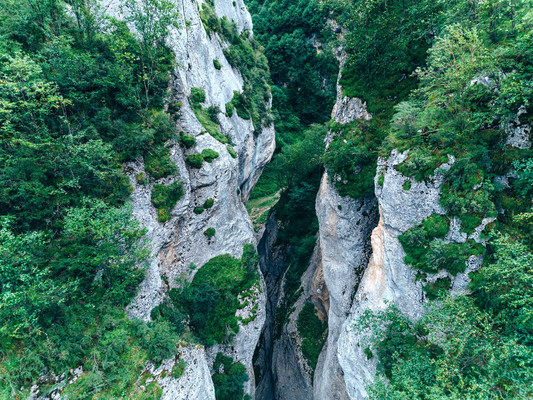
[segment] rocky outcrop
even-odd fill
[[[171,86],[171,101],[181,104],[176,130],[197,138],[193,148],[185,150],[176,143],[171,144],[171,160],[178,166],[179,174],[148,184],[139,184],[134,177],[143,171],[142,159],[126,166],[134,190],[132,196],[133,212],[142,224],[147,228],[152,250],[149,268],[137,296],[128,308],[128,314],[132,317],[148,320],[152,309],[161,302],[167,291],[178,284],[177,278],[183,276],[191,280],[197,269],[190,266],[201,266],[217,255],[228,253],[235,257],[241,257],[244,244],[255,243],[254,230],[242,201],[248,197],[264,166],[270,159],[275,147],[273,126],[264,127],[256,133],[251,121],[242,119],[235,113],[229,118],[222,112],[218,114],[220,133],[230,138],[238,157],[233,158],[226,146],[207,133],[197,118],[188,100],[192,88],[201,88],[205,93],[204,108],[215,106],[222,110],[233,97],[235,91],[243,91],[243,80],[239,72],[230,65],[224,56],[223,49],[226,45],[216,32],[208,35],[202,23],[199,10],[203,2],[192,0],[174,0],[179,12],[178,28],[171,27],[167,43],[176,55],[176,66]],[[256,318],[248,324],[243,324],[232,343],[210,349],[206,353],[201,349],[182,348],[183,357],[193,357],[193,365],[201,370],[191,372],[192,379],[181,378],[179,390],[163,384],[163,398],[206,399],[214,398],[210,376],[206,371],[206,366],[212,363],[217,352],[222,351],[245,365],[251,378],[246,389],[249,394],[254,393],[252,359],[265,317],[266,299],[263,282],[249,308],[257,307]],[[164,223],[158,222],[156,212],[151,202],[151,191],[154,183],[168,184],[178,180],[182,182],[185,194],[171,212],[171,219]],[[214,9],[219,17],[225,16],[236,24],[240,31],[252,31],[251,18],[242,0],[216,0]],[[205,149],[212,149],[220,155],[211,163],[204,162],[202,168],[192,169],[184,161],[187,154],[200,153]],[[214,206],[199,215],[193,212],[194,207],[202,205],[206,199],[214,199]],[[105,10],[121,18],[117,0],[107,0]],[[215,228],[215,237],[208,238],[203,232],[208,228]],[[218,60],[222,68],[216,69],[213,60]]]
[[[384,309],[388,304],[395,304],[398,309],[412,321],[419,319],[424,313],[424,303],[426,299],[422,281],[417,281],[416,276],[417,272],[404,262],[405,252],[397,237],[435,213],[446,214],[439,201],[441,186],[445,179],[442,173],[437,173],[424,182],[417,182],[410,178],[405,177],[397,171],[396,166],[406,159],[408,152],[400,153],[394,150],[388,159],[379,159],[375,183],[375,191],[379,207],[380,221],[371,234],[372,255],[359,285],[348,317],[342,327],[338,342],[338,360],[342,370],[347,392],[351,400],[367,398],[366,386],[372,382],[375,372],[376,358],[369,360],[364,352],[365,348],[371,347],[369,331],[359,328],[356,322],[367,309],[374,312]],[[453,281],[450,293],[457,294],[465,291],[469,281],[468,274],[481,266],[482,260],[481,256],[472,256],[467,260],[466,271],[458,274],[454,277],[443,271],[428,277],[428,282],[447,276]],[[460,231],[460,221],[452,218],[450,230],[445,238],[447,242],[463,243],[469,238],[481,243],[480,233],[493,219],[485,218],[472,234],[468,235]],[[449,156],[449,162],[440,166],[441,170],[449,169],[455,160]],[[410,189],[404,189],[406,180],[410,180]]]
[[[163,394],[160,400],[182,400],[215,399],[215,392],[213,384],[211,380],[211,373],[202,347],[179,347],[177,356],[172,359],[164,361],[157,369],[152,368],[151,374],[163,390]],[[178,360],[184,364],[185,368],[181,377],[176,378],[172,376],[172,372],[175,367]],[[150,384],[149,379],[145,383]]]
[[[325,285],[329,294],[328,301],[328,338],[319,358],[315,373],[313,392],[314,399],[348,399],[342,372],[338,359],[338,340],[343,324],[349,313],[355,292],[370,256],[370,233],[377,223],[377,201],[372,197],[357,200],[340,196],[327,171],[323,175],[316,201],[316,210],[319,223],[319,242],[321,253],[321,267]],[[346,124],[358,119],[370,120],[372,116],[366,111],[366,106],[360,99],[344,96],[340,82],[342,70],[348,56],[339,48],[338,55],[340,69],[337,85],[337,100],[332,112],[332,117],[337,123]],[[332,139],[332,132],[326,139],[327,146]]]
[[[531,126],[527,124],[521,122],[520,119],[522,116],[527,114],[527,110],[525,106],[521,106],[518,111],[515,118],[504,126],[505,131],[507,135],[506,143],[511,146],[521,149],[526,149],[531,147]]]

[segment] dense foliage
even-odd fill
[[[272,91],[272,110],[276,132],[277,149],[272,162],[266,167],[260,180],[251,196],[252,199],[272,195],[291,184],[281,179],[283,169],[290,174],[291,169],[285,167],[285,161],[277,157],[286,146],[300,142],[304,139],[306,130],[313,124],[323,123],[329,120],[331,109],[335,100],[336,89],[335,85],[338,70],[332,47],[334,36],[330,27],[326,24],[327,12],[319,7],[318,2],[306,0],[293,1],[285,0],[249,0],[247,4],[252,15],[256,40],[264,46],[270,69],[271,78],[273,82]],[[300,164],[305,168],[305,162]]]
[[[52,0],[44,2],[1,0],[0,6],[0,242],[0,398],[26,398],[32,383],[46,373],[59,375],[81,365],[86,373],[64,394],[74,398],[91,398],[96,395],[113,398],[128,394],[129,398],[156,395],[160,390],[154,382],[143,395],[137,381],[148,359],[158,362],[174,353],[177,337],[167,323],[130,322],[122,311],[134,295],[144,275],[144,261],[148,255],[142,238],[144,233],[125,204],[131,190],[128,179],[122,171],[122,162],[144,156],[148,177],[139,175],[138,180],[156,179],[176,173],[164,144],[172,135],[171,116],[163,111],[173,56],[165,44],[168,27],[175,20],[176,12],[171,2],[147,0],[143,2],[125,1],[122,5],[129,17],[126,22],[104,17],[96,1],[70,1]],[[180,195],[177,183],[155,192],[154,201],[168,206]],[[135,36],[128,27],[127,22],[135,28]]]
[[[245,394],[243,388],[243,384],[249,380],[246,369],[242,363],[236,362],[230,357],[225,356],[221,353],[218,353],[212,368],[216,371],[213,375],[213,383],[215,387],[215,395],[217,400],[248,400],[252,398]]]
[[[429,305],[428,314],[414,325],[393,307],[377,316],[367,314],[360,322],[362,326],[371,326],[376,334],[372,345],[379,358],[378,369],[380,377],[371,390],[371,399],[475,399],[521,399],[530,398],[533,394],[530,383],[533,378],[533,317],[533,301],[531,294],[533,260],[531,252],[527,247],[506,237],[499,237],[494,240],[492,260],[476,276],[471,285],[473,296],[447,297],[442,303]]]
[[[302,353],[313,371],[315,370],[321,350],[327,337],[327,322],[322,320],[317,316],[317,312],[314,305],[310,302],[306,302],[299,313],[297,321],[297,326],[299,334],[302,339],[302,345],[301,347]]]
[[[214,257],[198,270],[194,276],[192,282],[185,282],[178,288],[173,289],[169,292],[170,302],[155,309],[152,315],[156,320],[160,317],[177,325],[180,331],[182,324],[182,314],[187,318],[188,326],[195,337],[203,344],[209,346],[219,343],[228,343],[239,330],[239,319],[236,315],[237,310],[247,305],[254,290],[258,290],[258,263],[257,254],[252,244],[244,245],[242,258],[238,259],[227,254]]]

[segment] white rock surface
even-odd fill
[[[211,378],[211,374],[204,349],[200,346],[193,347],[188,346],[179,348],[177,356],[172,359],[164,361],[161,366],[156,369],[151,371],[157,381],[163,390],[163,394],[160,400],[197,400],[201,399],[210,400],[215,400],[215,390]],[[177,379],[172,377],[171,372],[178,359],[185,362],[186,366],[182,376]]]
[[[130,316],[149,320],[151,309],[161,302],[167,290],[178,285],[177,279],[183,276],[191,280],[198,268],[191,268],[192,264],[199,267],[215,256],[227,253],[241,258],[243,246],[248,243],[255,243],[254,231],[242,200],[247,199],[265,164],[271,159],[275,146],[275,134],[273,126],[265,127],[259,132],[255,132],[251,121],[240,118],[236,112],[230,119],[224,115],[225,104],[232,99],[234,91],[242,91],[243,80],[239,72],[230,65],[223,54],[224,43],[217,34],[208,35],[201,22],[199,11],[203,0],[173,0],[179,12],[178,28],[171,27],[167,43],[175,53],[177,64],[171,86],[173,99],[182,102],[177,130],[196,137],[196,146],[184,152],[176,143],[171,149],[171,158],[179,168],[178,176],[165,178],[160,183],[168,184],[179,179],[184,185],[185,194],[172,211],[169,222],[159,223],[151,199],[152,184],[139,186],[134,176],[143,170],[142,161],[128,164],[128,174],[134,189],[132,200],[134,213],[147,229],[152,248],[150,266],[137,296],[127,309]],[[258,304],[256,320],[241,328],[231,344],[207,350],[208,359],[212,364],[215,352],[221,350],[245,365],[251,377],[246,389],[248,393],[253,394],[252,358],[265,318],[264,282],[250,306]],[[188,100],[192,87],[204,89],[206,97],[203,107],[216,106],[220,108],[220,132],[230,137],[238,157],[233,159],[224,145],[206,133],[196,118]],[[179,390],[164,386],[164,398],[211,399],[211,374],[196,372],[197,378],[182,382]],[[215,11],[219,17],[226,16],[237,25],[239,31],[252,30],[252,20],[242,1],[215,0]],[[202,169],[192,169],[184,163],[186,154],[199,153],[204,149],[214,149],[220,156],[211,163],[204,162]],[[106,11],[120,18],[119,0],[106,0],[104,6]],[[214,206],[199,215],[193,213],[194,207],[202,205],[206,199],[214,199]],[[203,233],[209,226],[216,230],[216,235],[209,240]],[[217,59],[222,67],[218,71],[212,62]]]

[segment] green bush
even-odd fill
[[[209,239],[216,235],[216,230],[214,228],[210,227],[204,231],[204,235]]]
[[[218,70],[220,70],[222,67],[221,63],[216,59],[214,59],[213,62],[214,67]]]
[[[215,257],[201,267],[195,275],[193,281],[181,287],[170,291],[170,297],[175,305],[187,316],[192,333],[206,346],[211,346],[217,343],[228,343],[239,330],[238,320],[235,315],[236,311],[243,306],[238,299],[239,295],[248,291],[254,286],[258,284],[259,275],[257,270],[258,258],[253,245],[246,245],[243,250],[243,257],[239,259],[234,258],[227,254]]]
[[[241,93],[237,91],[234,91],[234,95],[231,103],[236,111],[239,117],[247,120],[251,118],[251,114],[250,111],[251,105],[246,97]]]
[[[187,155],[186,160],[187,164],[191,166],[193,168],[201,168],[203,164],[204,158],[201,154],[191,154]]]
[[[149,357],[156,365],[160,364],[163,360],[171,357],[175,355],[178,337],[173,331],[170,324],[166,320],[152,323],[152,328],[145,339]]]
[[[310,367],[314,371],[316,367],[320,353],[327,337],[327,321],[322,321],[317,317],[315,306],[310,302],[306,302],[299,313],[297,321],[297,326],[299,334],[302,339],[302,352]]]
[[[206,162],[210,163],[215,159],[219,157],[219,153],[211,149],[204,149],[201,154],[203,158]]]
[[[204,207],[195,207],[193,211],[196,214],[202,214],[204,211]]]
[[[193,107],[200,106],[206,99],[205,91],[202,89],[197,87],[193,87],[192,86],[191,91],[190,99],[193,106]]]
[[[402,188],[403,190],[408,191],[411,189],[411,182],[410,180],[406,180],[403,185]]]
[[[214,199],[210,198],[208,199],[206,199],[203,205],[204,210],[205,209],[208,209],[212,207],[214,204]]]
[[[383,186],[384,182],[384,174],[380,174],[378,177],[377,184],[381,187]]]
[[[186,148],[190,148],[194,146],[196,143],[196,138],[193,136],[187,135],[185,134],[181,134],[180,137],[180,141]]]
[[[177,181],[168,186],[160,184],[155,184],[152,190],[151,200],[158,213],[158,222],[166,222],[170,217],[170,211],[174,208],[176,204],[182,197],[184,193],[183,186],[180,182]]]
[[[164,146],[160,146],[155,148],[149,153],[145,157],[145,171],[151,176],[155,179],[159,179],[165,177],[177,174],[178,170],[176,165],[170,159],[170,150]]]
[[[187,366],[187,362],[181,359],[177,361],[172,370],[171,375],[174,379],[179,379],[183,374]]]
[[[141,185],[145,185],[149,182],[148,181],[146,177],[146,175],[144,172],[140,172],[142,173],[136,174],[135,178],[137,183]]]
[[[466,271],[466,262],[471,255],[482,255],[485,251],[483,246],[474,242],[473,240],[469,240],[464,243],[449,243],[443,240],[449,231],[450,221],[447,217],[438,214],[434,214],[421,222],[421,224],[408,230],[398,237],[406,254],[405,262],[414,268],[427,273],[435,273],[444,268],[454,276],[458,273]]]
[[[366,347],[364,350],[364,352],[366,356],[367,360],[371,360],[374,356],[371,350],[369,349],[371,348]]]
[[[237,154],[232,146],[228,145],[227,146],[227,150],[231,157],[235,159],[237,158]]]
[[[232,102],[227,102],[225,106],[225,115],[230,118],[233,116],[234,108],[234,106]]]
[[[218,116],[219,113],[221,112],[218,106],[211,106],[207,108],[207,114],[210,120],[214,123],[218,125],[220,122]]]
[[[450,278],[446,277],[447,278],[441,278],[437,279],[434,283],[428,282],[423,288],[427,295],[427,298],[431,300],[435,300],[446,296],[451,286],[451,282]]]
[[[219,352],[216,357],[213,367],[215,372],[212,377],[215,390],[216,400],[246,400],[250,398],[244,393],[244,383],[248,381],[249,379],[246,369],[242,363],[236,362],[230,357],[225,356]]]

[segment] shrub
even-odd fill
[[[237,154],[232,146],[228,145],[227,146],[227,150],[231,157],[235,159],[237,158]]]
[[[178,171],[176,166],[170,159],[170,150],[163,146],[158,146],[148,153],[145,157],[145,171],[151,176],[155,179],[159,179],[168,176],[175,175]]]
[[[172,115],[175,114],[179,113],[180,110],[182,106],[182,101],[174,101],[168,104],[168,113]]]
[[[187,362],[181,359],[177,361],[172,370],[171,375],[174,379],[179,379],[183,374],[187,366]]]
[[[327,334],[327,322],[320,320],[316,314],[316,310],[314,306],[311,302],[306,302],[299,313],[297,321],[297,326],[299,334],[302,339],[302,346],[301,350],[313,372],[316,367],[320,353],[325,342]]]
[[[187,164],[191,166],[193,168],[201,168],[203,164],[204,158],[201,154],[191,154],[187,155],[186,160]]]
[[[238,299],[238,295],[249,290],[258,283],[259,276],[257,271],[258,259],[253,245],[247,244],[243,250],[243,257],[239,259],[234,258],[227,254],[215,257],[209,261],[197,271],[192,282],[186,283],[183,287],[170,290],[170,297],[175,305],[185,314],[189,317],[189,324],[193,333],[203,345],[211,346],[217,343],[226,343],[239,331],[239,325],[235,313],[242,305]]]
[[[174,332],[179,335],[183,332],[184,328],[183,320],[184,316],[174,304],[170,300],[169,298],[165,298],[162,303],[157,306],[153,308],[150,315],[153,321],[157,321],[162,320],[169,322]]]
[[[184,134],[181,134],[180,137],[180,141],[186,148],[190,148],[194,146],[196,143],[196,138],[193,136],[188,135]]]
[[[201,89],[202,88],[193,87],[192,89],[191,87],[191,92],[190,99],[193,106],[193,107],[198,106],[206,100],[205,90]]]
[[[158,213],[158,222],[166,222],[170,217],[170,212],[181,198],[184,194],[183,185],[177,181],[168,186],[160,184],[155,184],[152,190],[151,200]]]
[[[231,102],[237,112],[238,116],[244,119],[249,120],[251,117],[250,111],[251,106],[248,102],[245,96],[241,93],[237,91],[234,91],[234,96]]]
[[[245,394],[243,386],[249,379],[246,369],[242,363],[236,362],[230,357],[225,356],[219,352],[216,357],[213,367],[215,372],[213,375],[213,383],[215,387],[216,400],[245,400],[248,398]]]
[[[196,215],[197,213],[198,215],[203,213],[204,212],[204,208],[202,207],[195,207],[193,211]]]
[[[141,185],[144,185],[148,183],[147,178],[146,180],[146,175],[144,172],[140,172],[142,173],[136,174],[135,178],[137,183]]]
[[[207,108],[207,114],[210,120],[214,123],[218,125],[220,122],[218,116],[218,115],[220,112],[220,110],[218,106],[211,106]]]
[[[219,153],[211,149],[204,149],[201,154],[203,158],[206,162],[210,163],[215,159],[219,157]]]
[[[214,204],[214,199],[210,198],[208,199],[206,199],[203,205],[204,210],[205,209],[208,209],[212,207]]]
[[[222,67],[221,63],[216,59],[214,59],[213,62],[214,67],[218,70],[220,70]]]
[[[371,350],[369,349],[371,348],[366,347],[364,350],[364,352],[366,356],[367,360],[369,360],[373,358],[374,356]]]
[[[449,243],[443,240],[449,230],[450,222],[447,217],[438,214],[434,214],[424,220],[420,225],[413,227],[402,234],[398,238],[406,254],[405,263],[410,265],[414,268],[427,273],[435,273],[440,270],[445,269],[453,275],[465,271],[466,267],[466,262],[471,255],[480,255],[484,253],[484,247],[470,240],[464,243]]]
[[[383,186],[384,182],[384,174],[380,174],[378,177],[377,184],[381,187]]]
[[[151,324],[151,328],[145,340],[146,347],[150,358],[154,363],[159,364],[165,359],[171,357],[175,354],[176,346],[178,338],[171,328],[170,323],[166,321],[159,321]]]
[[[412,185],[410,180],[406,180],[403,185],[403,187],[402,185],[403,190],[408,191],[411,189],[411,185]]]
[[[225,115],[230,118],[233,116],[234,108],[234,106],[232,102],[227,102],[225,106]]]
[[[216,234],[216,230],[214,228],[210,227],[204,231],[204,235],[208,238],[212,238]]]
[[[423,288],[427,295],[428,299],[433,300],[439,299],[444,297],[448,292],[451,286],[451,282],[450,278],[446,277],[447,278],[441,278],[437,279],[434,283],[428,282]]]

